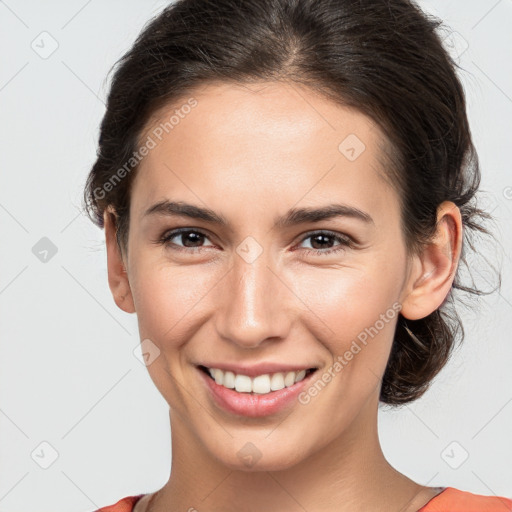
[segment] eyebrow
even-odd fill
[[[339,203],[326,205],[321,207],[314,207],[292,208],[283,215],[276,218],[274,224],[274,228],[285,228],[304,223],[312,223],[339,217],[346,217],[358,219],[368,224],[375,224],[371,216],[367,213],[355,207]],[[229,226],[228,220],[222,215],[208,208],[196,206],[182,201],[178,201],[162,200],[148,208],[143,214],[143,218],[154,215],[167,216],[181,216],[196,220],[200,220],[225,227]]]

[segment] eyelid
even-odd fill
[[[317,230],[309,231],[300,235],[299,242],[301,242],[307,239],[316,235],[325,235],[334,238],[340,239],[346,243],[346,244],[355,245],[358,243],[353,237],[345,233],[324,229],[319,229]]]
[[[202,235],[213,243],[215,243],[211,240],[212,236],[208,232],[208,231],[201,228],[188,227],[184,226],[185,227],[174,228],[164,231],[156,240],[152,240],[153,243],[165,245],[170,244],[169,240],[178,236],[181,234],[191,232],[197,233]],[[190,248],[178,246],[178,250],[181,249],[190,251],[196,249],[200,249],[203,247]]]

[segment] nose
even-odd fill
[[[217,289],[216,329],[219,337],[246,349],[257,348],[270,341],[274,342],[278,339],[284,339],[288,334],[292,320],[292,315],[290,295],[294,294],[289,289],[270,258],[264,252],[254,261],[249,263],[235,253],[233,267]]]

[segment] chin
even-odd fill
[[[249,441],[236,443],[236,447],[234,447],[234,452],[227,450],[212,454],[221,464],[232,470],[249,472],[272,471],[277,471],[286,470],[302,462],[305,457],[303,453],[299,453],[290,446],[290,450],[278,449],[278,447],[267,441],[256,442]],[[233,456],[227,457],[227,452],[233,453]]]

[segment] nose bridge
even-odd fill
[[[285,337],[290,320],[287,316],[283,291],[284,285],[279,279],[269,254],[264,251],[253,260],[243,252],[243,244],[241,244],[242,252],[234,255],[233,267],[227,280],[222,290],[223,295],[221,299],[217,313],[217,327],[220,336],[246,348],[254,348],[269,338]]]

